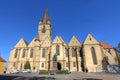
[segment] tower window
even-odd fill
[[[46,31],[45,26],[43,26],[42,33],[45,33]]]
[[[95,49],[94,47],[91,47],[91,50],[93,62],[95,64],[97,64],[97,59]]]

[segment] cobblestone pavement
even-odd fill
[[[81,73],[77,72],[75,73],[74,71],[74,73],[63,75],[47,75],[47,76],[56,78],[58,80],[120,80],[120,74],[116,74],[106,73]],[[41,76],[41,75],[40,74],[40,76]]]
[[[36,80],[120,80],[120,74],[105,73],[88,73],[76,72],[72,72],[74,73],[63,75],[64,74],[58,75],[40,75],[36,73],[21,74],[7,74],[3,75],[5,74],[1,75],[0,76],[0,80],[5,80],[1,78],[3,78],[3,76],[7,76],[4,78],[8,77],[9,77],[9,79],[7,78],[7,80],[11,80],[13,79],[13,78],[9,76],[14,76],[14,77],[18,76],[27,77],[37,77],[41,78]],[[44,79],[42,79],[43,76]]]

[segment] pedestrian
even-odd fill
[[[86,73],[88,73],[88,68],[86,68]]]

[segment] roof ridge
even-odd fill
[[[1,56],[0,57],[0,62],[6,62]]]

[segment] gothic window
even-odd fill
[[[68,53],[69,53],[67,48],[65,48],[65,53],[66,57],[68,57]]]
[[[22,58],[26,57],[25,56],[25,49],[23,49]]]
[[[59,55],[60,53],[60,48],[58,44],[56,47],[56,54]]]
[[[80,57],[83,57],[83,53],[82,49],[80,49],[79,54]]]
[[[30,58],[34,57],[33,56],[33,49],[31,49],[30,54]]]
[[[43,59],[45,56],[45,49],[43,47],[42,54]]]
[[[43,64],[42,62],[41,67],[44,68],[44,63]]]
[[[66,67],[68,67],[68,62],[66,62]]]
[[[17,58],[18,53],[18,49],[15,50],[14,58]]]
[[[13,64],[13,67],[17,66],[16,65],[15,61]]]
[[[97,64],[97,59],[95,49],[94,47],[91,47],[91,50],[93,61],[94,64]]]
[[[73,47],[72,50],[72,57],[75,57],[75,51]]]
[[[21,62],[20,69],[21,71],[22,69],[22,64]]]
[[[76,67],[76,62],[73,62],[73,67]]]

